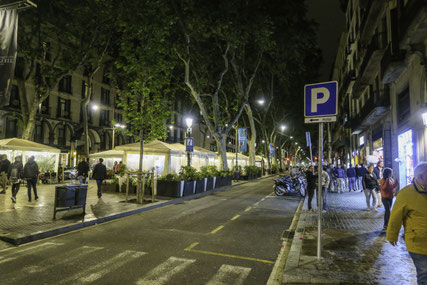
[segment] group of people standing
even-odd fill
[[[37,188],[37,181],[39,173],[39,169],[34,156],[30,156],[24,167],[23,167],[21,156],[16,156],[13,164],[8,159],[6,155],[2,155],[0,163],[0,184],[3,190],[0,193],[1,194],[6,194],[8,180],[11,184],[11,189],[12,195],[11,199],[13,203],[16,203],[16,196],[20,188],[20,184],[25,179],[27,186],[28,201],[31,202],[32,200],[31,190],[33,190],[35,200],[38,201]]]
[[[102,183],[107,177],[107,171],[106,167],[103,163],[103,158],[100,158],[95,166],[93,170],[92,177],[97,183],[97,192],[98,198],[102,198]],[[78,179],[81,184],[86,184],[89,176],[90,166],[87,160],[86,159],[82,159],[82,161],[78,164],[77,169],[78,173],[77,174]]]

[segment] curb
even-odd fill
[[[303,204],[304,206],[305,197],[303,197],[300,202],[296,211],[293,219],[291,224],[288,229],[284,232],[284,236],[283,240],[280,251],[275,263],[272,271],[268,280],[266,284],[269,285],[278,285],[282,284],[283,277],[286,263],[290,252],[293,245],[293,237],[298,224],[299,224],[299,219],[302,212]]]
[[[11,234],[0,236],[0,240],[10,243],[14,245],[19,245],[54,236],[66,233],[88,227],[125,217],[151,210],[183,202],[184,201],[195,199],[207,196],[217,192],[221,192],[233,187],[259,180],[270,178],[273,175],[269,175],[256,179],[242,182],[204,192],[191,195],[163,202],[158,202],[154,204],[128,211],[114,213],[108,216],[76,223],[65,226],[44,231],[45,232],[37,232],[30,234]]]

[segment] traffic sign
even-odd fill
[[[312,84],[305,85],[305,92],[304,96],[305,112],[304,114],[306,118],[320,117],[327,116],[336,116],[338,108],[338,100],[337,96],[338,84],[335,80],[331,82],[327,82]]]
[[[334,116],[329,116],[327,117],[319,117],[305,118],[305,123],[323,123],[334,122],[336,121],[336,117]]]
[[[187,137],[186,140],[186,151],[189,152],[193,152],[193,150],[194,142],[193,137]]]

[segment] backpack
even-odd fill
[[[13,165],[11,171],[10,178],[13,184],[14,183],[20,182],[19,181],[19,170],[18,166]]]

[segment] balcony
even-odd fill
[[[394,82],[406,69],[406,65],[404,61],[405,55],[405,51],[400,50],[393,55],[391,45],[388,45],[380,64],[381,65],[382,83],[386,84]]]
[[[339,88],[340,94],[341,94],[345,95],[346,94],[348,90],[352,88],[355,80],[356,78],[356,74],[355,70],[350,70],[345,76],[340,84]]]
[[[361,33],[360,40],[363,45],[367,45],[374,31],[377,26],[377,23],[383,14],[386,10],[388,2],[383,0],[373,0],[371,1],[361,1],[361,7],[365,6],[366,8],[365,12],[362,16],[361,25]]]
[[[356,117],[349,120],[349,122],[344,126],[352,129],[352,134],[357,134],[361,132],[368,127],[376,123],[380,119],[386,115],[390,109],[390,99],[389,90],[385,89],[375,93],[373,97],[372,95],[362,108],[359,113]]]
[[[418,43],[423,43],[426,37],[427,31],[427,0],[415,0],[411,1],[408,1],[401,11],[400,25],[400,29],[399,33],[400,37],[400,44],[405,46]]]

